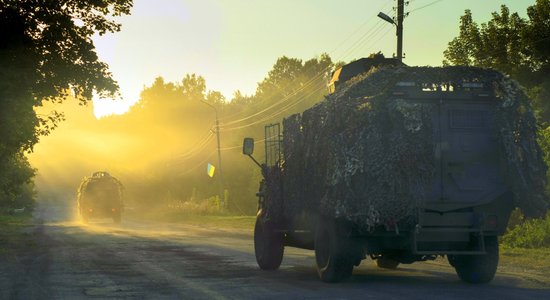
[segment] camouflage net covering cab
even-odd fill
[[[516,82],[495,71],[476,68],[454,67],[435,68],[423,67],[409,67],[387,68],[381,67],[353,79],[335,93],[330,95],[322,102],[300,114],[292,115],[283,121],[284,132],[283,137],[284,160],[280,168],[283,190],[282,196],[280,191],[280,180],[267,180],[267,193],[278,196],[270,199],[277,203],[267,204],[271,214],[291,218],[305,211],[313,211],[329,216],[350,220],[366,230],[370,230],[379,225],[398,224],[402,229],[416,224],[419,209],[423,207],[426,196],[430,191],[435,172],[432,114],[436,104],[411,102],[389,95],[397,83],[410,81],[436,86],[448,83],[483,82],[492,86],[498,105],[495,121],[499,129],[497,135],[501,155],[507,169],[506,180],[515,202],[529,217],[543,214],[549,207],[548,199],[544,194],[546,168],[537,141],[537,127],[535,117],[525,94]]]

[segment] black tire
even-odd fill
[[[494,277],[497,269],[499,258],[498,238],[494,236],[485,237],[486,255],[449,255],[448,258],[449,262],[455,269],[460,279],[465,282],[477,284],[490,282]]]
[[[283,235],[282,233],[275,232],[273,223],[268,221],[264,221],[261,215],[257,215],[254,233],[254,247],[256,260],[261,270],[274,270],[278,269],[282,261],[284,252]]]
[[[381,257],[376,260],[376,263],[379,268],[390,269],[396,269],[399,265],[400,264],[399,262],[385,257]]]
[[[315,254],[318,274],[320,279],[325,282],[332,283],[341,281],[348,278],[352,275],[353,267],[355,262],[354,249],[349,237],[343,235],[337,223],[332,220],[323,219],[318,223],[315,236]]]

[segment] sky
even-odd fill
[[[229,100],[237,89],[247,95],[254,94],[258,82],[262,81],[278,58],[284,55],[305,60],[327,53],[336,61],[348,62],[381,51],[387,58],[395,54],[396,42],[394,26],[376,17],[380,10],[390,16],[395,16],[395,0],[228,0],[135,0],[131,15],[116,18],[122,25],[121,32],[93,37],[99,58],[108,64],[113,76],[119,83],[122,100],[94,99],[94,113],[98,117],[114,113],[123,113],[139,99],[140,92],[160,75],[167,81],[180,82],[186,74],[194,73],[205,77],[207,89],[219,91]],[[448,42],[457,36],[459,19],[466,9],[470,9],[477,23],[489,21],[492,11],[499,11],[501,3],[507,5],[511,12],[518,12],[522,17],[526,17],[526,8],[534,4],[535,0],[411,0],[404,10],[409,13],[404,22],[404,62],[409,65],[441,65]]]

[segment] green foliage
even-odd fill
[[[519,17],[517,13],[510,14],[509,9],[503,4],[500,14],[495,12],[492,14],[492,18],[488,23],[484,23],[479,26],[474,22],[470,11],[466,10],[465,15],[460,18],[460,32],[459,37],[455,38],[449,43],[449,47],[444,53],[447,60],[447,64],[489,67],[494,68],[509,74],[518,75],[528,67],[529,60],[524,56],[522,44],[522,33],[526,27],[526,21]]]
[[[523,19],[516,13],[511,14],[507,6],[501,5],[500,13],[494,12],[490,21],[479,25],[473,21],[471,10],[466,10],[464,15],[460,18],[459,35],[449,42],[448,47],[444,52],[445,59],[443,63],[447,65],[457,65],[476,66],[496,69],[509,75],[527,88],[541,121],[546,123],[550,122],[550,25],[548,21],[550,17],[550,0],[537,0],[535,4],[527,9],[528,19]]]
[[[2,0],[0,4],[0,71],[0,166],[3,170],[0,174],[0,205],[16,205],[27,203],[33,192],[29,182],[34,174],[23,155],[23,151],[31,151],[41,135],[47,135],[64,118],[61,114],[54,112],[44,115],[37,115],[34,111],[44,100],[59,101],[66,98],[71,93],[83,102],[91,100],[94,90],[101,96],[114,94],[119,89],[108,70],[108,65],[98,60],[91,37],[95,34],[103,34],[120,30],[120,25],[114,21],[112,17],[128,14],[133,0],[112,0],[90,1],[67,0],[61,1]]]
[[[0,162],[0,168],[2,172],[0,176],[0,207],[17,208],[27,207],[28,208],[32,207],[34,195],[34,187],[32,182],[32,178],[34,175],[34,171],[31,167],[26,158],[22,152],[19,152],[7,159]]]
[[[547,166],[550,166],[550,127],[547,127],[547,128],[539,130],[538,142],[541,148],[543,154],[543,158]],[[546,192],[549,196],[550,194],[550,183],[548,183],[546,187]],[[550,167],[548,171],[547,169],[547,178],[550,178]]]
[[[537,219],[526,220],[526,221],[515,226],[504,235],[501,240],[504,245],[511,247],[534,248],[550,247],[550,212],[545,217]]]
[[[115,92],[117,87],[108,70],[106,64],[99,61],[91,38],[96,33],[102,35],[109,32],[115,32],[120,30],[120,25],[114,21],[112,17],[128,14],[132,5],[132,0],[66,1],[3,0],[1,4],[0,17],[1,27],[9,30],[2,30],[2,35],[0,47],[4,59],[12,59],[4,66],[11,68],[22,59],[26,62],[25,75],[36,80],[29,86],[37,100],[50,97],[67,96],[67,90],[71,89],[73,93],[86,99],[91,99],[94,90],[102,94]]]

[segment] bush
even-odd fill
[[[28,209],[33,208],[36,194],[34,187],[33,179],[35,174],[35,170],[30,165],[27,158],[23,152],[19,152],[14,155],[7,157],[0,157],[0,210],[4,211],[24,207]]]
[[[510,247],[533,248],[550,247],[550,212],[543,218],[527,220],[515,226],[504,235],[502,239],[503,244]]]
[[[214,196],[209,198],[201,200],[193,200],[183,201],[175,200],[171,201],[168,205],[168,211],[172,213],[186,214],[203,215],[214,215],[221,214],[220,202],[218,196]]]

